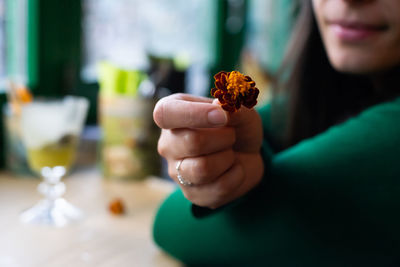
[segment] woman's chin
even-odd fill
[[[398,64],[398,62],[394,57],[390,59],[381,58],[377,58],[377,55],[372,54],[366,55],[364,54],[360,55],[356,55],[348,53],[344,53],[339,56],[338,54],[330,56],[330,61],[334,69],[340,72],[352,74],[366,75],[369,74],[379,73],[392,68]]]
[[[356,74],[360,75],[369,74],[377,72],[378,72],[384,67],[376,66],[375,66],[369,62],[362,61],[352,60],[347,59],[346,61],[335,61],[331,62],[332,65],[334,69],[338,71],[343,73]]]

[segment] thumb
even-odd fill
[[[236,137],[236,142],[234,146],[234,150],[236,151],[253,153],[254,152],[259,152],[262,144],[263,134],[261,119],[257,111],[253,108],[249,109],[243,106],[237,111],[232,113],[226,112],[228,120],[227,125],[235,129]],[[219,100],[214,98],[213,105],[220,105]]]

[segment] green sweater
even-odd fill
[[[161,206],[156,216],[154,224],[154,239],[161,248],[174,257],[189,265],[208,266],[212,265],[263,266],[400,266],[400,97],[395,100],[379,104],[367,109],[360,114],[312,138],[307,139],[285,150],[274,154],[265,141],[264,154],[266,170],[262,183],[256,188],[240,199],[203,217],[194,216],[192,205],[179,190],[170,195]],[[260,108],[265,131],[269,131],[269,107]]]

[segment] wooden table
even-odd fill
[[[36,203],[42,197],[35,191],[40,179],[32,178],[18,178],[6,173],[0,173],[0,267],[26,267],[35,266],[67,267],[90,266],[102,267],[115,266],[123,267],[128,266],[181,266],[181,264],[165,254],[154,244],[151,234],[152,223],[156,209],[160,203],[174,187],[172,183],[156,178],[149,178],[141,182],[113,182],[102,179],[100,173],[93,169],[75,172],[64,179],[67,187],[66,199],[80,208],[85,212],[85,218],[78,223],[61,228],[26,225],[19,222],[19,217],[20,212]],[[109,202],[115,197],[122,198],[128,212],[122,216],[112,215],[107,208]]]

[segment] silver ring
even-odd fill
[[[184,159],[183,159],[179,161],[176,166],[177,176],[177,178],[180,184],[184,186],[191,186],[194,184],[190,182],[185,180],[180,173],[180,168],[182,163]]]

